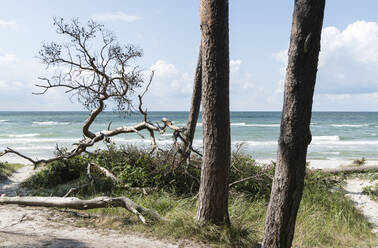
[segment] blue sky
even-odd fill
[[[35,91],[34,83],[38,83],[37,77],[46,75],[45,67],[40,64],[36,56],[44,41],[59,41],[60,37],[56,33],[51,21],[54,16],[70,19],[77,16],[84,23],[89,19],[95,19],[116,34],[121,43],[137,45],[144,50],[144,55],[138,62],[147,75],[152,70],[156,71],[152,86],[145,98],[145,105],[151,110],[188,110],[191,94],[191,90],[200,37],[199,20],[199,1],[168,0],[154,1],[149,0],[119,1],[57,1],[25,0],[9,1],[3,0],[0,12],[0,79],[0,111],[15,110],[81,110],[80,105],[70,102],[67,96],[60,91],[54,90],[43,96],[35,96],[30,93]],[[374,0],[357,1],[353,0],[328,0],[326,6],[319,69],[314,101],[314,110],[323,111],[378,111],[378,17],[375,13],[378,9],[378,1]],[[294,1],[274,1],[234,0],[230,3],[230,26],[231,110],[261,111],[268,110],[280,110],[282,106],[282,91],[291,24],[292,9]]]

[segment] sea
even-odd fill
[[[82,137],[82,125],[88,116],[88,112],[0,112],[0,149],[11,148],[34,158],[45,158],[53,156],[56,146],[70,148],[72,144],[79,141]],[[308,150],[308,159],[325,160],[347,160],[364,158],[372,160],[378,160],[378,112],[313,112],[311,123],[312,140]],[[275,159],[277,150],[281,113],[277,112],[230,112],[232,149],[241,146],[242,151],[252,155],[256,159],[264,160]],[[99,116],[91,127],[92,131],[106,130],[111,121],[111,128],[139,123],[144,118],[139,114],[121,114],[113,112],[104,112]],[[150,122],[159,123],[162,117],[166,117],[179,126],[185,126],[188,112],[156,112],[148,113]],[[128,145],[149,147],[151,142],[147,133],[145,133],[145,140],[136,134],[124,134],[117,136],[112,139],[117,145]],[[156,134],[157,144],[162,147],[166,147],[172,144],[172,133],[169,129],[165,134]],[[202,144],[202,121],[199,117],[193,146],[201,150]],[[101,148],[103,144],[98,144],[94,149]]]

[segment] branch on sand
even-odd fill
[[[165,219],[159,215],[156,211],[151,209],[145,208],[137,204],[130,199],[126,197],[118,197],[114,198],[106,197],[100,197],[88,200],[82,200],[78,198],[74,197],[69,197],[65,198],[59,197],[0,197],[0,204],[14,204],[26,206],[52,207],[61,208],[67,208],[80,210],[84,210],[100,208],[113,207],[120,207],[124,208],[130,212],[134,214],[145,224],[147,223],[146,218],[153,220],[164,221]]]

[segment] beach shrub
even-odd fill
[[[24,181],[22,185],[25,187],[34,188],[51,188],[56,186],[60,184],[64,184],[77,179],[85,175],[87,166],[89,159],[85,156],[78,156],[67,160],[55,161],[49,164],[43,169]]]
[[[258,165],[254,159],[249,155],[237,151],[232,153],[230,169],[230,174],[229,181],[231,184],[231,188],[239,192],[246,193],[250,199],[269,199],[272,182],[272,179],[274,171],[274,167],[271,165]],[[233,183],[237,182],[244,179],[249,179],[239,183],[232,185]]]
[[[193,178],[200,179],[200,172],[201,158],[198,156],[192,156],[192,166],[188,168],[189,176],[185,170],[186,165],[184,161],[180,163],[179,156],[174,154],[171,150],[162,150],[150,155],[148,150],[131,146],[123,146],[117,147],[113,145],[109,145],[107,150],[98,150],[89,155],[87,154],[75,157],[68,160],[55,161],[42,170],[31,177],[24,182],[23,186],[36,189],[46,188],[48,189],[57,185],[72,182],[81,178],[80,182],[83,183],[87,176],[87,166],[89,162],[97,164],[111,171],[118,178],[118,184],[111,188],[109,182],[102,180],[105,178],[95,174],[95,178],[96,193],[113,190],[113,194],[122,194],[124,189],[132,187],[147,188],[153,188],[181,195],[190,194],[197,194],[199,187],[198,181]],[[261,198],[268,199],[272,180],[273,170],[273,166],[259,166],[251,156],[236,151],[232,155],[230,177],[229,182],[232,183],[244,179],[249,179],[231,186],[234,191],[245,193],[251,199]]]
[[[194,179],[186,174],[184,164],[172,163],[174,155],[167,151],[160,151],[154,154],[150,154],[146,149],[129,146],[122,146],[117,148],[114,146],[110,146],[105,150],[98,150],[91,154],[78,156],[68,160],[62,160],[53,162],[46,166],[46,168],[35,174],[24,182],[23,186],[36,189],[45,188],[50,188],[60,184],[64,184],[81,178],[83,179],[87,177],[87,167],[88,163],[95,163],[111,171],[117,178],[119,183],[114,188],[114,192],[120,192],[120,189],[132,187],[148,187],[180,194],[192,193],[198,191],[199,185]],[[100,179],[101,175],[95,175],[95,184],[97,193],[104,188],[109,192],[109,187],[104,185],[104,181]],[[187,169],[192,176],[199,178],[200,170],[192,167]],[[197,167],[198,158],[193,157],[193,162]],[[100,183],[103,187],[97,187]]]
[[[3,180],[4,180],[8,177],[12,175],[13,172],[17,169],[22,167],[24,165],[16,163],[0,162],[0,181]]]
[[[362,193],[369,196],[372,200],[377,201],[378,201],[378,183],[375,183],[375,185],[369,186],[367,186],[363,188]]]
[[[365,165],[366,161],[366,159],[367,158],[363,157],[360,159],[353,160],[352,164],[355,166],[361,166]]]

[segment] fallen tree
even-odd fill
[[[100,197],[88,200],[82,200],[78,198],[74,197],[9,197],[0,197],[0,204],[15,204],[27,206],[51,207],[62,208],[67,208],[79,210],[84,210],[100,208],[113,207],[120,207],[124,208],[137,216],[143,223],[147,224],[146,218],[149,218],[153,220],[163,221],[164,219],[154,210],[148,209],[141,206],[137,204],[130,199],[126,197],[118,197],[114,198],[106,197]]]
[[[67,25],[62,18],[54,18],[54,24],[57,28],[57,33],[67,38],[70,42],[60,44],[53,42],[44,44],[39,53],[39,57],[44,65],[55,68],[54,75],[49,78],[44,77],[38,78],[45,83],[35,85],[43,90],[33,94],[42,95],[54,88],[62,88],[86,108],[90,111],[89,117],[84,121],[82,129],[83,138],[72,145],[71,149],[67,151],[57,146],[57,155],[47,159],[35,159],[8,147],[0,153],[0,157],[9,154],[14,154],[31,162],[35,167],[56,161],[69,159],[86,152],[88,148],[92,147],[99,142],[110,143],[112,137],[122,134],[135,133],[144,138],[142,131],[147,131],[150,137],[152,146],[151,153],[159,149],[155,137],[156,132],[163,134],[168,128],[173,131],[173,141],[178,153],[187,161],[185,171],[190,178],[195,178],[187,169],[190,164],[190,150],[202,155],[192,147],[192,143],[194,131],[194,124],[190,124],[190,132],[185,134],[186,128],[174,125],[172,121],[166,118],[162,118],[161,123],[154,123],[148,119],[147,109],[143,109],[143,98],[152,82],[154,73],[152,72],[144,91],[138,95],[139,106],[135,109],[130,98],[136,89],[141,87],[143,82],[143,75],[138,66],[132,65],[133,60],[142,56],[142,50],[132,45],[122,46],[118,44],[114,35],[95,22],[89,21],[86,26],[81,26],[77,18]],[[90,184],[84,184],[70,190],[63,198],[53,197],[48,198],[40,197],[2,197],[0,203],[5,204],[19,204],[32,206],[63,207],[78,209],[86,209],[113,206],[120,206],[125,208],[137,215],[145,223],[144,213],[151,214],[158,219],[162,219],[155,211],[146,209],[136,204],[126,197],[116,198],[110,198],[106,197],[89,200],[81,200],[77,198],[67,198],[71,194],[81,188],[86,187]],[[108,106],[112,106],[117,111],[121,112],[138,111],[144,120],[134,125],[111,128],[111,120],[106,130],[95,132],[91,131],[91,127],[95,120]],[[116,183],[116,177],[109,171],[98,165],[88,164],[88,176],[92,168],[99,170]],[[188,118],[196,122],[199,110],[198,105],[193,117]],[[185,156],[180,148],[185,143]],[[98,47],[99,51],[90,51],[94,47]]]
[[[118,44],[114,35],[95,22],[89,21],[86,27],[80,25],[78,20],[74,19],[71,24],[66,24],[63,19],[54,18],[54,24],[57,28],[57,33],[70,38],[70,44],[59,44],[52,42],[44,45],[38,56],[47,67],[53,67],[58,69],[51,78],[40,77],[45,84],[35,85],[43,90],[33,94],[41,95],[53,88],[65,88],[67,93],[72,93],[71,97],[76,97],[78,102],[91,111],[82,128],[83,138],[78,142],[73,144],[72,150],[66,151],[58,150],[58,156],[46,159],[34,159],[9,147],[0,153],[0,157],[10,153],[15,154],[29,161],[36,167],[58,160],[71,158],[85,152],[99,142],[109,143],[112,137],[122,134],[135,133],[144,138],[140,131],[146,130],[150,136],[152,147],[151,153],[158,149],[155,137],[155,132],[162,134],[168,129],[173,130],[174,145],[181,146],[177,143],[192,144],[184,133],[187,128],[175,126],[168,118],[162,118],[161,124],[151,122],[148,118],[147,110],[142,110],[143,98],[152,82],[154,72],[152,72],[149,81],[142,94],[138,95],[139,104],[137,110],[133,105],[130,96],[143,82],[142,73],[137,66],[131,66],[133,60],[142,56],[142,51],[132,45],[122,46]],[[112,106],[118,111],[123,112],[136,109],[143,118],[142,122],[129,126],[122,126],[112,129],[110,120],[107,130],[92,132],[90,128],[100,114],[105,110],[107,106]],[[98,36],[102,45],[98,51],[90,51],[93,41]],[[198,151],[194,150],[190,144],[188,149],[200,155]],[[195,132],[192,129],[189,133]],[[181,153],[180,149],[176,150]]]

